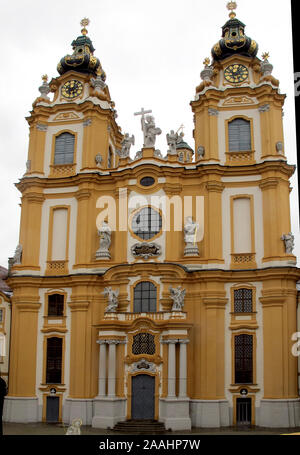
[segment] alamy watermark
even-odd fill
[[[296,97],[300,95],[300,72],[295,72],[294,75],[294,79],[295,85],[294,83],[295,97]]]
[[[96,219],[97,228],[100,229],[103,221],[107,222],[112,231],[127,231],[131,229],[133,216],[141,209],[145,207],[150,207],[158,212],[161,218],[161,232],[178,231],[183,231],[185,222],[188,217],[192,217],[198,227],[195,240],[197,243],[203,239],[204,231],[204,196],[183,196],[175,195],[171,196],[163,195],[153,195],[149,196],[137,194],[128,196],[128,192],[127,188],[120,188],[118,197],[107,195],[100,196],[97,200],[96,207],[101,210]],[[152,227],[157,221],[150,217],[147,224],[145,223],[143,229],[151,231]]]

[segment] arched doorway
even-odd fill
[[[132,395],[131,414],[131,418],[135,420],[143,420],[154,419],[155,413],[155,377],[145,374],[140,374],[132,377]]]

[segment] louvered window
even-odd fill
[[[139,333],[133,337],[132,353],[135,355],[143,354],[147,354],[151,355],[155,354],[155,348],[154,335],[152,335],[148,333]]]
[[[109,147],[108,153],[107,164],[107,168],[112,168],[113,156],[111,148]]]
[[[237,313],[248,313],[252,312],[252,290],[250,289],[236,289],[238,290],[234,290],[234,312]]]
[[[46,383],[51,383],[60,384],[62,379],[62,338],[53,337],[47,339],[47,354],[46,377]]]
[[[58,294],[52,294],[48,296],[48,316],[63,316],[64,310],[64,295]]]
[[[250,121],[245,120],[241,118],[238,118],[228,123],[229,148],[229,151],[252,151],[251,142],[251,130]]]
[[[74,159],[74,152],[75,136],[69,133],[65,132],[56,137],[55,144],[55,151],[54,164],[58,165],[61,164],[72,164]]]
[[[149,282],[141,282],[136,285],[134,292],[134,313],[145,312],[156,312],[156,308],[157,292],[156,287],[153,283]]]
[[[253,336],[246,334],[242,334],[235,337],[235,384],[245,384],[253,382]]]

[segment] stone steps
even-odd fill
[[[121,433],[149,434],[162,434],[166,432],[164,424],[160,422],[153,420],[129,420],[122,422],[118,422],[112,430]]]

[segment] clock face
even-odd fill
[[[63,86],[62,85],[62,90],[61,92],[63,97],[67,98],[68,99],[72,99],[78,96],[82,93],[83,89],[83,86],[81,82],[76,80],[72,80],[65,82]]]
[[[248,76],[248,70],[246,66],[239,64],[233,64],[225,68],[224,72],[224,76],[227,81],[231,83],[240,83],[246,80]]]

